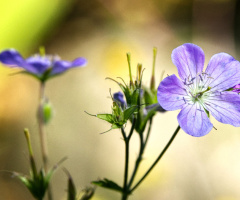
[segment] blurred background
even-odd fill
[[[240,1],[234,0],[125,0],[118,1],[102,0],[40,0],[8,1],[0,0],[0,51],[9,48],[16,48],[25,58],[38,51],[39,46],[45,46],[47,54],[58,54],[62,59],[71,60],[81,56],[87,58],[89,64],[83,68],[77,68],[47,82],[46,93],[54,107],[54,117],[47,128],[50,162],[52,166],[65,156],[69,157],[62,165],[71,173],[79,192],[94,180],[105,177],[122,184],[124,164],[124,146],[119,129],[103,134],[98,134],[111,128],[108,123],[87,115],[84,111],[95,114],[111,112],[111,101],[109,93],[109,88],[114,92],[121,90],[112,82],[104,78],[109,77],[121,77],[128,81],[128,71],[126,53],[131,52],[133,71],[134,75],[136,63],[142,63],[145,69],[143,81],[147,86],[150,82],[153,46],[158,48],[156,67],[157,86],[159,84],[162,71],[169,75],[177,72],[176,67],[172,64],[171,57],[172,50],[183,43],[190,42],[197,44],[204,50],[206,58],[206,64],[214,53],[225,52],[233,55],[236,59],[240,59]],[[160,163],[129,199],[133,200],[143,200],[147,199],[156,200],[235,200],[240,198],[240,129],[228,125],[224,125],[211,118],[213,123],[217,130],[213,130],[207,135],[201,138],[194,138],[181,131]],[[38,166],[42,166],[36,115],[39,91],[39,83],[30,76],[20,75],[13,75],[19,69],[11,69],[0,65],[0,200],[33,200],[32,196],[21,182],[4,170],[20,172],[25,174],[29,173],[28,153],[23,131],[26,126],[30,130],[35,154],[38,159]],[[158,155],[171,136],[177,126],[177,115],[179,110],[157,115],[154,119],[153,130],[139,175],[143,174],[148,167]],[[60,167],[52,179],[54,199],[62,200],[67,199],[67,176]],[[120,199],[120,194],[97,187],[96,193],[92,200],[114,200]],[[135,142],[131,143],[131,165],[132,167],[138,152],[138,138],[134,135]]]

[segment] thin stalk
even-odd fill
[[[155,161],[152,165],[148,170],[138,182],[130,191],[132,193],[140,184],[147,176],[152,170],[160,160],[171,144],[175,138],[180,129],[180,128],[179,124],[172,136],[169,141],[166,145],[165,147]]]
[[[125,145],[125,165],[124,176],[123,187],[122,200],[127,200],[129,193],[129,188],[127,183],[128,181],[128,173],[129,169],[128,171],[129,165],[129,145],[130,139],[133,133],[135,127],[136,121],[135,115],[132,122],[132,126],[130,131],[127,137],[125,130],[123,129],[125,128],[121,128],[122,135],[124,139]]]
[[[149,124],[149,126],[145,141],[143,139],[143,133],[141,133],[139,134],[140,142],[140,147],[138,156],[136,160],[134,169],[130,180],[128,186],[128,188],[131,188],[131,186],[134,180],[137,173],[139,167],[142,160],[142,158],[147,142],[148,141],[151,130],[152,124],[152,119],[151,117]]]
[[[151,117],[149,121],[149,125],[146,137],[144,144],[144,148],[145,148],[149,138],[151,130],[152,124],[152,122],[153,118]]]
[[[48,166],[48,153],[47,140],[45,131],[44,126],[43,106],[45,98],[45,84],[42,82],[41,81],[40,88],[39,101],[39,105],[38,118],[39,132],[41,147],[42,158],[45,171],[46,172],[47,172]]]
[[[124,174],[123,189],[123,195],[122,200],[126,199],[125,194],[126,196],[127,191],[127,187],[128,173],[129,157],[129,141],[127,135],[126,137],[126,133],[124,129],[125,128],[121,128],[121,131],[124,139],[125,145],[125,167]]]
[[[46,83],[42,82],[40,84],[39,102],[38,120],[39,130],[40,141],[41,147],[41,151],[42,157],[45,173],[49,172],[48,171],[48,152],[47,139],[44,124],[44,118],[43,109],[45,98],[45,84]],[[53,199],[51,191],[51,187],[49,183],[48,190],[48,199],[51,200]]]

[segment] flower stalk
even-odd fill
[[[47,138],[45,130],[44,115],[44,104],[46,99],[45,94],[45,82],[41,81],[40,84],[39,102],[38,119],[39,132],[41,148],[41,152],[43,163],[44,168],[45,172],[48,172],[48,151]],[[51,187],[49,183],[48,188],[48,199],[51,200],[53,199],[53,194],[52,196]]]

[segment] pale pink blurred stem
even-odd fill
[[[39,132],[41,147],[41,151],[42,157],[45,173],[49,172],[48,171],[48,152],[47,139],[44,124],[43,107],[45,99],[45,83],[43,82],[41,82],[40,85],[39,103],[38,118]],[[48,190],[48,199],[51,200],[53,199],[51,191],[51,187],[49,183]]]

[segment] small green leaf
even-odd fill
[[[92,182],[92,184],[94,184],[98,186],[106,188],[117,191],[121,192],[123,191],[122,187],[119,186],[119,185],[112,181],[105,178],[103,180],[95,181]]]

